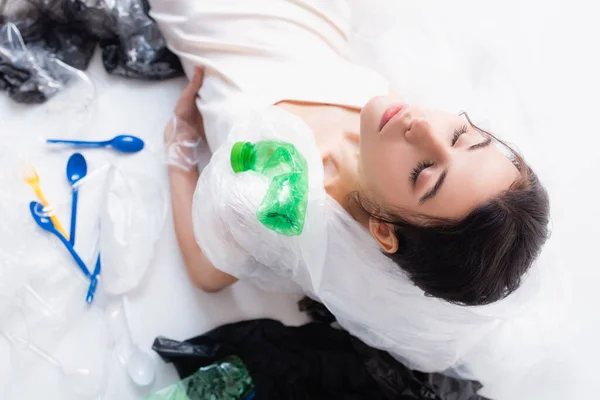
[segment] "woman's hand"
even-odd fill
[[[205,142],[205,137],[202,116],[196,105],[196,99],[203,82],[204,72],[201,68],[196,68],[194,75],[182,93],[176,105],[173,117],[168,123],[164,133],[164,138],[165,152],[168,164],[184,170],[189,171],[197,165],[201,158],[201,147]]]
[[[229,275],[214,267],[205,256],[195,240],[192,215],[193,199],[199,175],[196,165],[201,159],[201,147],[205,142],[202,116],[198,110],[195,102],[203,82],[203,70],[196,69],[195,75],[184,90],[179,99],[174,111],[174,116],[165,129],[165,148],[170,166],[169,171],[169,180],[174,226],[177,239],[186,268],[193,283],[198,287],[206,291],[212,292],[217,291],[237,281],[235,277]]]

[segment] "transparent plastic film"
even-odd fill
[[[49,236],[47,232],[39,228],[33,219],[29,206],[31,201],[41,201],[27,178],[31,177],[31,164],[23,165],[23,161],[10,146],[0,146],[0,185],[11,190],[0,191],[0,204],[3,212],[3,224],[0,224],[0,233],[3,239],[0,248],[0,295],[11,296],[23,290],[33,293],[35,285],[47,286],[60,280],[60,276],[71,269],[66,268],[68,263],[60,251],[61,244]],[[44,216],[57,215],[61,208],[59,204],[63,201],[52,192],[46,179],[47,175],[36,169],[37,179],[33,180],[49,203],[48,207],[43,206],[35,212]],[[65,218],[64,214],[60,213],[58,218]]]
[[[0,293],[0,394],[5,398],[8,386],[13,378],[13,369],[19,357],[18,352],[21,350],[26,349],[29,344],[30,340],[29,328],[21,305],[16,297],[6,297]]]
[[[59,325],[50,317],[44,314],[40,308],[28,302],[25,294],[20,294],[8,300],[0,295],[0,348],[4,349],[0,354],[0,393],[9,398],[37,398],[42,395],[51,396],[60,393],[67,398],[98,399],[103,389],[102,384],[105,373],[105,363],[107,355],[107,339],[106,330],[102,328],[103,322],[96,311],[91,311],[81,315],[77,320],[68,322],[64,321]],[[37,372],[46,376],[44,387],[23,385],[30,375]],[[85,346],[82,339],[92,341],[96,346]],[[72,346],[77,347],[80,351],[74,352]]]
[[[166,192],[162,184],[155,178],[145,175],[129,173],[112,164],[107,171],[108,182],[100,217],[100,243],[102,267],[102,284],[106,292],[115,295],[126,293],[139,285],[149,267],[154,255],[154,248],[160,236],[166,218],[167,208]]]
[[[79,133],[89,119],[95,100],[95,86],[85,73],[64,63],[53,55],[42,49],[31,49],[26,46],[16,25],[9,22],[0,25],[0,90],[6,91],[12,99],[18,102],[35,104],[46,103],[40,108],[35,110],[39,125],[45,127],[44,134],[58,135],[62,137]],[[10,135],[18,136],[20,132],[26,128],[25,122],[30,120],[30,114],[22,119],[11,119],[9,126],[4,126],[3,131]],[[23,108],[15,108],[15,113],[25,113]]]

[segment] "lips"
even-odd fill
[[[395,117],[399,117],[406,108],[406,104],[396,104],[387,108],[383,114],[380,124],[379,129],[379,131],[381,131],[385,125]]]

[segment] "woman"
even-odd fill
[[[169,174],[176,233],[188,272],[198,288],[215,292],[241,279],[252,279],[274,290],[299,290],[323,301],[344,327],[368,343],[391,352],[409,365],[428,372],[460,366],[477,342],[499,322],[498,304],[510,305],[515,292],[548,236],[548,196],[523,158],[486,131],[476,128],[464,113],[459,115],[412,106],[389,92],[388,85],[377,74],[350,62],[347,35],[348,10],[343,0],[310,0],[245,2],[240,0],[153,0],[152,16],[158,21],[172,51],[179,55],[188,72],[200,65],[182,96],[164,135],[169,149],[205,134],[214,156],[200,178],[197,170],[171,167]],[[271,124],[266,136],[295,143],[308,159],[312,182],[307,226],[311,227],[298,242],[284,240],[252,226],[253,205],[231,194],[245,191],[225,172],[233,140],[261,139],[256,132]],[[252,123],[241,117],[247,109],[261,116]],[[275,110],[256,111],[274,104]],[[310,162],[320,155],[323,164]],[[199,90],[198,109],[193,104]]]

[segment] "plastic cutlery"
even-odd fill
[[[150,385],[154,381],[156,373],[154,361],[150,353],[142,349],[134,338],[130,321],[130,306],[127,297],[123,295],[122,300],[110,302],[105,309],[107,317],[108,326],[114,340],[116,353],[119,360],[125,367],[130,378],[136,385],[142,387]]]
[[[86,298],[86,302],[88,303],[92,303],[96,289],[98,280],[98,277],[101,271],[101,266],[100,255],[99,253],[96,263],[96,265],[92,274],[91,279]]]
[[[32,201],[30,204],[30,211],[33,218],[38,225],[43,229],[53,234],[58,237],[69,251],[76,262],[80,270],[84,273],[86,277],[91,278],[91,274],[83,261],[74,249],[70,242],[56,229],[51,219],[44,215],[44,208],[42,204]]]
[[[73,140],[51,139],[47,139],[46,142],[54,144],[58,143],[67,144],[84,147],[105,147],[109,146],[118,151],[125,153],[133,153],[141,151],[144,147],[144,143],[143,140],[135,136],[129,135],[118,135],[112,139],[104,141],[85,141]]]
[[[22,176],[25,182],[33,189],[36,194],[38,198],[46,209],[52,209],[48,201],[44,195],[41,189],[40,179],[38,174],[33,165],[29,162],[23,167]],[[64,237],[68,237],[64,229],[55,215],[51,215],[50,218],[53,224],[56,228]]]
[[[68,160],[66,171],[66,176],[72,187],[72,202],[71,217],[69,241],[73,245],[75,245],[76,225],[78,194],[78,187],[76,183],[87,175],[87,164],[85,158],[79,153],[74,153]]]

